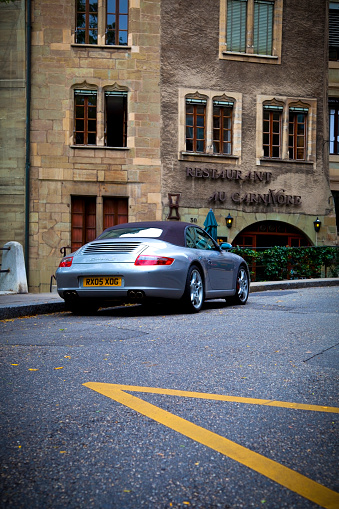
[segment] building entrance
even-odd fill
[[[312,245],[306,235],[295,227],[283,222],[275,221],[262,221],[253,224],[247,227],[236,236],[232,243],[233,246],[246,247],[255,249],[258,248],[267,248],[277,246],[282,246],[299,247]]]

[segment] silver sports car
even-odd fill
[[[56,272],[57,288],[59,294],[74,313],[86,313],[115,302],[146,302],[170,299],[181,303],[188,312],[199,312],[205,300],[225,298],[235,304],[246,304],[249,292],[249,273],[247,264],[241,257],[229,252],[217,243],[201,228],[190,223],[165,221],[163,222],[142,222],[121,224],[107,229],[95,240],[85,245],[75,252],[63,258]]]

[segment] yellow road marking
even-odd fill
[[[290,408],[338,413],[339,409],[335,407],[326,407],[311,405],[304,405],[247,398],[236,398],[227,396],[162,389],[92,382],[88,382],[83,385],[120,403],[212,449],[231,458],[306,498],[327,509],[337,509],[339,505],[339,494],[312,480],[302,475],[297,472],[231,441],[221,436],[162,409],[124,391],[142,392],[209,399],[225,401],[235,401],[243,403],[268,405],[278,407]]]

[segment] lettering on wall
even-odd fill
[[[258,205],[262,205],[285,206],[283,205],[292,206],[300,206],[302,203],[301,196],[297,195],[292,195],[286,194],[284,189],[276,190],[269,189],[269,193],[245,193],[241,195],[239,192],[233,193],[231,195],[231,201],[236,204],[240,204],[243,203],[251,205],[253,204]],[[216,191],[209,197],[209,201],[213,201],[215,202],[219,201],[223,203],[226,201],[226,193],[224,192]]]
[[[201,168],[195,167],[196,168],[186,167],[186,177],[195,178],[210,179],[214,180],[218,179],[225,180],[248,181],[269,183],[272,178],[272,172],[264,171],[249,171],[245,173],[240,170],[230,169]]]

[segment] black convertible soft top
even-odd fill
[[[161,235],[157,238],[173,244],[178,246],[185,247],[185,231],[187,227],[197,226],[190,223],[177,221],[149,221],[145,222],[137,222],[125,223],[121,224],[111,227],[107,228],[98,238],[99,239],[106,237],[104,234],[110,231],[115,230],[130,228],[157,228],[162,229]],[[145,231],[145,238],[148,237]],[[126,237],[126,234],[123,235]]]

